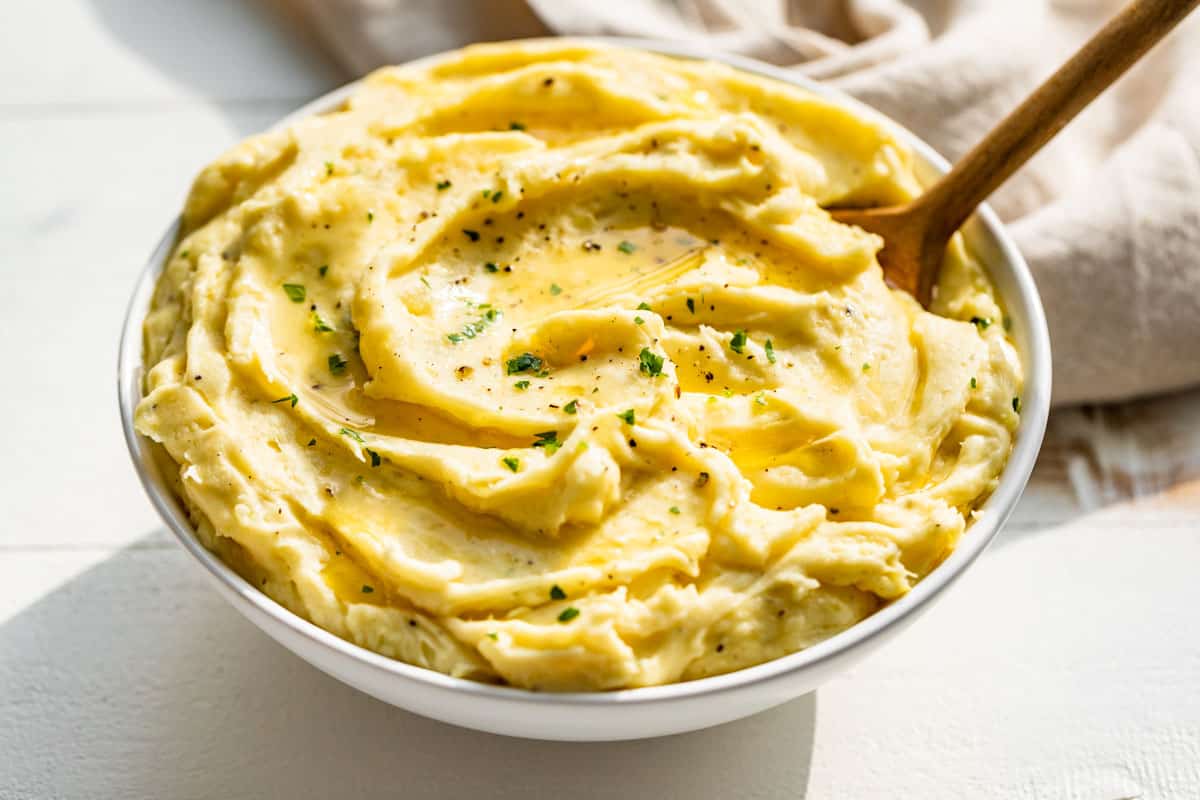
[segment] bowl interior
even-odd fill
[[[251,585],[198,542],[184,508],[162,474],[151,443],[133,429],[133,412],[142,394],[142,322],[148,310],[155,285],[179,233],[179,222],[170,226],[159,241],[139,279],[126,312],[119,349],[118,402],[126,442],[135,467],[150,500],[182,545],[228,591],[263,614],[307,637],[314,644],[402,679],[472,695],[540,703],[604,704],[654,701],[705,694],[741,687],[819,663],[873,638],[889,625],[919,609],[946,586],[983,552],[1014,508],[1032,470],[1044,433],[1050,402],[1050,344],[1041,302],[1028,267],[993,212],[983,205],[962,230],[968,247],[986,268],[1012,321],[1011,334],[1026,373],[1021,416],[1012,453],[995,491],[979,509],[978,516],[949,557],[905,595],[854,626],[810,648],[735,672],[683,683],[599,693],[539,693],[511,687],[492,686],[450,676],[390,659],[341,639],[283,608]],[[919,138],[868,107],[832,89],[784,70],[741,57],[703,53],[686,45],[631,39],[606,39],[594,43],[634,47],[684,58],[710,59],[800,87],[853,108],[862,115],[885,122],[912,149],[918,178],[925,186],[949,169],[946,161]],[[282,119],[276,128],[303,117],[335,110],[357,88],[357,81],[329,93]],[[442,59],[443,53],[414,63]]]

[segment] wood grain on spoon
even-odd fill
[[[830,209],[835,219],[881,235],[885,242],[878,259],[890,284],[914,295],[923,306],[929,303],[948,241],[978,205],[1085,107],[1184,18],[1200,0],[1135,0],[1120,12],[928,190],[905,205],[867,209]]]

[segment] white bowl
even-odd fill
[[[991,210],[982,206],[963,229],[968,243],[987,268],[1012,320],[1011,333],[1026,371],[1022,413],[1013,451],[996,489],[949,558],[901,598],[843,632],[805,650],[731,673],[678,684],[598,693],[541,693],[468,681],[393,660],[347,642],[286,610],[246,581],[198,542],[188,517],[152,458],[152,443],[135,432],[132,413],[141,395],[142,325],[156,281],[178,235],[178,222],[165,232],[137,284],[125,318],[119,353],[118,386],[121,419],[130,454],[148,496],[184,548],[203,566],[221,594],[265,633],[322,671],[385,702],[431,718],[488,732],[540,739],[594,741],[645,738],[695,730],[751,715],[812,691],[837,672],[884,643],[908,625],[981,554],[1010,515],[1032,471],[1044,433],[1050,401],[1050,344],[1041,302],[1027,265]],[[880,115],[839,92],[784,70],[741,57],[703,53],[682,45],[634,40],[603,41],[688,58],[711,58],[752,73],[793,84],[879,119]],[[911,133],[890,122],[914,152],[919,180],[927,182],[948,170],[945,160]],[[356,89],[351,83],[309,104],[278,123],[335,109]]]

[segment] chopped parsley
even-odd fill
[[[492,193],[491,199],[493,203],[497,203],[502,197],[504,193],[500,189]]]
[[[522,131],[526,130],[526,126],[524,123],[517,121],[510,121],[509,126],[510,130],[518,131]]]
[[[330,372],[334,375],[342,375],[345,371],[348,362],[342,357],[340,353],[335,353],[328,356],[327,362]]]
[[[767,406],[767,401],[764,394],[761,392],[756,395],[754,402],[758,405],[763,406]]]
[[[744,353],[744,348],[747,342],[747,332],[743,328],[734,333],[730,341],[730,347],[733,352],[740,354]]]
[[[518,374],[526,372],[532,372],[536,373],[541,371],[544,363],[542,359],[530,353],[526,352],[506,361],[506,371],[508,375]]]
[[[872,366],[868,363],[863,363],[861,368],[864,373],[870,371]]]
[[[991,319],[974,316],[969,320],[973,324],[980,330],[986,330],[992,323]]]
[[[561,447],[561,443],[557,438],[557,431],[551,431],[539,432],[535,434],[536,440],[531,446],[535,448],[544,448],[548,454],[551,454]]]
[[[298,402],[298,397],[293,393],[287,396],[280,398],[276,400],[272,401],[272,404],[277,404],[286,402],[290,402],[291,407],[295,407]]]
[[[484,266],[485,271],[489,273],[495,273],[499,271],[499,268],[497,264],[493,262],[487,262]]]
[[[561,600],[567,598],[567,594],[559,585],[555,584],[550,589],[549,595],[552,600]]]
[[[623,240],[617,245],[617,249],[624,254],[631,254],[636,250],[636,246],[631,242],[627,240]]]
[[[665,358],[653,352],[648,348],[643,348],[639,355],[639,371],[651,377],[656,377],[661,376]]]
[[[562,407],[563,412],[569,415],[575,415],[577,412],[577,399],[574,399]]]
[[[637,310],[643,310],[652,311],[653,309],[647,303],[643,301],[637,306]]]
[[[368,211],[366,216],[368,223],[372,223],[374,219],[374,215],[373,211]]]
[[[1014,396],[1012,399],[1012,407],[1014,412],[1019,412],[1021,404],[1019,397]]]
[[[380,466],[381,462],[381,458],[377,452],[369,448],[366,448],[366,452],[370,458],[372,468]]]
[[[515,473],[519,471],[520,465],[519,458],[508,456],[501,459],[503,465],[511,471]]]
[[[311,313],[314,330],[319,333],[334,332],[334,328],[327,323],[316,311]]]
[[[1003,327],[1005,331],[1011,331],[1012,325],[1012,320],[1010,316],[1005,315],[1002,321]]]
[[[452,182],[449,180],[444,180],[437,182],[436,187],[437,191],[443,191],[450,188],[452,186]]]
[[[419,280],[425,287],[431,289],[431,285],[425,276],[420,276]]]
[[[669,513],[676,515],[681,514],[681,509],[677,506],[673,506],[669,508]]]
[[[369,585],[363,585],[361,588],[361,592],[365,594],[369,594],[374,592],[374,588]]]
[[[549,288],[550,295],[556,296],[560,295],[563,291],[561,287],[556,283],[552,283]]]
[[[334,169],[334,164],[330,161],[324,161],[325,172],[326,176],[332,176]]]
[[[318,268],[319,277],[323,278],[326,276],[329,269],[328,265],[323,265]]]
[[[306,290],[304,286],[299,284],[292,284],[286,283],[281,286],[291,301],[295,303],[301,303],[305,301],[306,297]]]
[[[970,381],[970,385],[969,383],[971,389],[976,389],[977,387],[977,381],[976,377],[971,377]]]
[[[463,229],[463,233],[465,234],[470,241],[475,242],[479,241],[480,237],[479,232],[474,230],[468,229]]]
[[[482,197],[485,199],[489,198],[492,192],[492,189],[484,189],[481,193]]]
[[[458,332],[447,334],[447,339],[452,343],[456,344],[466,339],[474,339],[501,316],[501,312],[497,309],[489,307],[478,320],[466,323]]]
[[[366,443],[363,438],[358,432],[342,426],[339,431],[340,434],[348,437],[359,443]]]
[[[184,259],[188,258],[189,254],[189,250],[185,249],[186,250],[182,250],[179,254],[179,257]]]
[[[686,301],[686,305],[689,311],[694,314],[695,312],[695,304],[693,299],[689,297]]]
[[[498,640],[498,634],[495,632],[490,632],[486,634],[490,639],[494,640]]]
[[[635,316],[634,319],[635,324],[639,325],[643,325],[645,321],[641,316]]]
[[[635,424],[635,409],[630,409],[616,415],[627,424],[631,426]]]
[[[772,339],[767,339],[764,345],[765,354],[769,362],[773,364],[777,362]]]
[[[568,607],[559,614],[557,618],[560,623],[565,623],[570,621],[579,616],[580,612],[576,607]]]
[[[514,386],[519,390],[526,390],[530,385],[530,381],[526,380],[522,380],[515,383]]]

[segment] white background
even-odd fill
[[[162,528],[136,483],[121,438],[114,396],[116,342],[126,299],[146,256],[181,204],[193,173],[224,148],[344,79],[272,5],[248,0],[25,0],[5,4],[0,20],[0,685],[0,798],[476,797],[556,798],[1182,798],[1200,793],[1200,394],[1109,409],[1073,410],[1056,416],[1035,480],[1011,525],[965,580],[900,640],[814,694],[757,717],[700,733],[644,742],[592,745],[526,742],[455,729],[386,706],[322,675],[264,637],[222,602]]]

